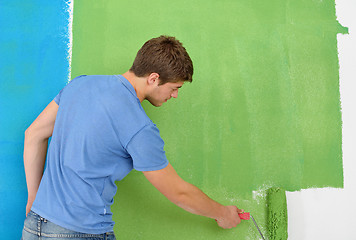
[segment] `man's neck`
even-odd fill
[[[126,78],[130,83],[133,87],[141,103],[145,98],[144,83],[144,79],[136,76],[133,72],[129,71],[121,75]]]

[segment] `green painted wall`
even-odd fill
[[[120,1],[74,0],[72,77],[82,74],[120,74],[129,69],[138,50],[148,39],[164,34],[176,36],[184,45],[190,54],[195,68],[192,84],[187,83],[180,91],[178,99],[170,101],[160,108],[154,108],[147,103],[143,104],[147,113],[160,129],[168,158],[182,178],[196,185],[213,198],[224,204],[233,204],[252,212],[266,234],[266,208],[265,189],[272,186],[282,187],[290,191],[313,187],[343,187],[343,173],[341,143],[341,120],[336,33],[348,31],[336,21],[334,1],[298,0],[252,1],[248,0],[222,1],[205,0],[193,1],[164,1],[160,0],[142,1],[133,0]],[[243,222],[238,228],[231,230],[221,230],[213,220],[187,213],[172,204],[150,185],[141,173],[134,171],[118,185],[118,192],[112,209],[116,223],[115,231],[120,239],[257,239],[259,235],[251,222]],[[259,190],[258,194],[253,194],[253,190]]]

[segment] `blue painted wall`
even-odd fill
[[[23,162],[23,149],[24,131],[44,108],[67,83],[69,64],[67,57],[69,39],[68,34],[68,21],[69,17],[67,1],[22,0],[0,0],[0,7],[0,167],[0,233],[1,239],[20,239],[25,215],[25,208],[27,200],[27,192]]]

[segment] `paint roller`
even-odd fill
[[[288,231],[287,224],[288,220],[287,215],[287,206],[286,199],[285,190],[281,188],[274,187],[267,190],[267,208],[268,206],[267,215],[267,228],[268,232],[269,240],[287,240],[288,236]],[[244,212],[239,215],[242,220],[248,220],[252,219],[253,222],[262,238],[262,239],[266,240],[265,239],[261,231],[252,215],[248,212]]]
[[[281,188],[271,188],[267,190],[267,200],[268,212],[267,217],[268,221],[267,227],[269,235],[269,240],[286,240],[288,237],[288,225],[287,206],[285,190]]]

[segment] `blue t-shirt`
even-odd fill
[[[32,208],[33,211],[56,224],[75,231],[94,234],[98,234],[113,231],[114,224],[110,208],[116,191],[115,181],[123,179],[133,168],[139,171],[151,171],[165,168],[168,164],[163,148],[164,143],[159,134],[159,130],[144,112],[133,86],[122,75],[104,76],[80,76],[74,79],[58,94],[54,100],[59,106],[51,141],[47,156],[47,166],[45,171]]]

